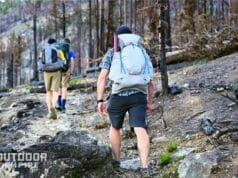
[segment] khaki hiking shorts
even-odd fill
[[[43,76],[44,78],[44,80],[46,91],[53,91],[58,92],[60,88],[61,75],[61,71],[56,71],[54,72],[44,72]]]
[[[68,88],[69,87],[70,77],[70,71],[66,71],[68,72],[62,72],[61,81],[61,87]]]

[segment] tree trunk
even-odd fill
[[[81,4],[81,0],[79,0],[77,6],[76,10],[77,12],[77,26],[78,24],[77,31],[77,37],[78,41],[77,39],[78,55],[78,72],[80,75],[82,71],[81,70],[81,44],[82,38],[81,40],[82,36],[81,34],[82,22],[82,13]]]
[[[170,13],[170,4],[169,0],[166,0],[166,7],[167,5],[166,12],[166,21],[168,25],[168,27],[166,31],[166,43],[169,48],[168,51],[172,51],[172,47],[171,32],[171,28]]]
[[[65,3],[66,2],[62,1],[62,7],[63,17],[62,22],[63,34],[63,38],[67,37],[66,36],[66,17],[65,12],[66,14],[65,9]]]
[[[129,27],[130,25],[130,29],[132,29],[133,21],[133,0],[130,0],[130,19],[129,17],[130,22]]]
[[[108,23],[107,27],[108,27],[107,33],[108,31],[107,36],[107,47],[113,47],[113,35],[115,31],[115,27],[114,24],[115,26],[114,19],[114,13],[113,15],[115,4],[115,0],[109,0],[108,11]]]
[[[161,56],[160,65],[161,75],[162,93],[163,95],[167,95],[168,93],[168,77],[167,72],[166,57],[165,40],[165,26],[161,25],[160,31],[161,35],[161,53],[160,51]],[[166,1],[169,1],[167,0],[162,0],[161,4],[160,5],[160,16],[161,24],[163,24],[162,22],[166,20],[165,18],[166,14]]]
[[[98,1],[100,0],[96,0],[96,59],[99,55],[99,2]]]
[[[213,5],[213,0],[210,0],[210,21],[211,27],[210,31],[212,34],[213,30],[213,9],[214,11],[213,7],[214,3]]]
[[[90,67],[92,67],[93,63],[92,65],[91,61],[93,57],[92,41],[92,11],[91,2],[92,4],[91,0],[89,0],[89,57]]]
[[[54,31],[56,35],[55,34],[57,40],[58,36],[58,20],[57,22],[58,18],[58,17],[57,13],[58,15],[57,7],[57,0],[53,0],[53,7],[52,12],[53,10],[52,14],[54,19],[54,25],[55,31]]]
[[[10,57],[10,58],[8,62],[7,71],[7,87],[9,88],[13,88],[13,55],[11,52]]]
[[[124,24],[127,24],[127,2],[128,1],[124,0],[124,5],[123,3],[124,7]]]
[[[144,34],[144,24],[145,26],[144,22],[145,24],[144,19],[144,0],[141,0],[141,34]]]
[[[33,33],[34,49],[34,53],[33,68],[33,80],[37,80],[39,79],[38,77],[37,62],[37,10],[35,2],[34,3],[34,7],[33,22]]]
[[[123,24],[122,15],[122,0],[119,0],[119,24],[122,25]]]
[[[100,17],[101,15],[100,22],[100,53],[103,54],[104,52],[104,48],[105,50],[104,45],[105,44],[104,41],[105,41],[104,36],[104,0],[101,0],[100,7],[100,14],[101,12]]]
[[[133,13],[134,11],[133,15],[134,27],[134,32],[136,32],[137,27],[136,29],[137,22],[136,24],[137,20],[136,21],[137,16],[137,0],[134,0],[134,7],[133,5],[134,9]]]

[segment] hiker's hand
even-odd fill
[[[99,102],[97,106],[98,107],[98,111],[100,114],[104,114],[107,113],[107,109],[106,104],[105,102]]]
[[[146,108],[146,115],[149,116],[151,115],[152,111],[152,103],[150,102],[148,102]]]

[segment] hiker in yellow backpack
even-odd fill
[[[61,82],[59,94],[56,104],[56,109],[62,112],[62,113],[66,113],[66,109],[67,95],[68,95],[67,88],[68,90],[70,80],[71,80],[74,73],[76,57],[75,51],[74,50],[70,48],[70,40],[67,38],[64,39],[64,40],[58,43],[58,48],[62,50],[66,59],[66,64],[62,70],[61,77]]]

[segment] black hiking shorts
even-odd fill
[[[112,127],[118,129],[122,128],[126,112],[128,111],[129,115],[129,123],[130,127],[134,128],[135,127],[141,127],[146,129],[146,108],[147,102],[146,95],[142,93],[137,93],[127,96],[119,96],[116,94],[110,96],[109,102],[107,110],[111,121]]]

